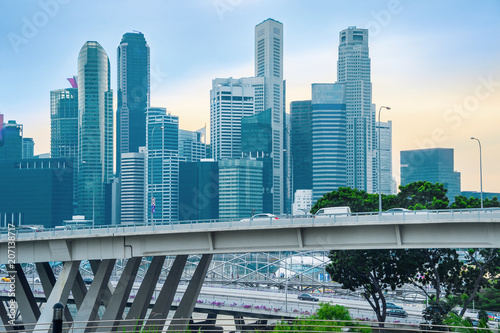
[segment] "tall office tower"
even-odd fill
[[[336,83],[337,84],[312,84],[312,115],[311,119],[312,131],[312,176],[313,202],[315,202],[325,194],[341,187],[346,186],[346,140],[346,92],[345,85]]]
[[[3,119],[0,119],[3,129],[0,130],[0,160],[18,160],[22,158],[22,145],[23,129],[23,125],[17,124],[15,120],[10,120],[6,123],[3,123]]]
[[[198,220],[219,219],[219,170],[218,163],[211,160],[205,160],[196,162],[180,162],[179,169],[179,220]]]
[[[337,83],[345,84],[346,94],[347,128],[347,186],[372,193],[374,192],[373,183],[373,152],[375,148],[372,142],[375,128],[375,110],[372,106],[372,98],[371,75],[368,41],[368,30],[351,27],[341,31],[340,36],[337,76]]]
[[[179,129],[179,156],[183,161],[188,162],[196,162],[206,158],[206,153],[207,147],[204,141],[205,131],[204,133],[205,127],[197,131],[191,131],[183,130]]]
[[[291,161],[292,165],[291,169],[294,195],[297,190],[312,190],[312,105],[310,100],[305,101],[295,101],[290,103],[291,123],[290,135],[291,147]]]
[[[373,178],[374,189],[378,193],[379,172],[378,157],[379,147],[380,149],[380,161],[381,193],[388,195],[393,193],[392,159],[392,120],[387,122],[376,122],[376,129],[374,139],[376,150],[374,155],[373,164],[374,173]],[[380,132],[380,143],[378,139],[379,130]]]
[[[272,191],[273,185],[273,162],[271,157],[272,149],[272,109],[267,110],[251,116],[241,118],[241,139],[242,153],[243,157],[255,159],[263,163],[262,193],[258,196],[262,199],[262,212],[273,212],[273,195]]]
[[[249,217],[255,214],[262,212],[262,173],[263,166],[261,161],[250,159],[231,159],[219,161],[219,218],[223,219],[228,218],[236,218]]]
[[[255,86],[259,86],[261,92],[265,83],[263,78],[243,78],[239,79],[227,78],[217,78],[212,81],[212,88],[210,94],[210,108],[211,112],[210,121],[210,141],[212,149],[212,158],[216,161],[224,159],[241,158],[241,118],[247,116],[254,115]]]
[[[146,146],[146,110],[149,105],[150,77],[150,49],[142,33],[127,33],[123,35],[120,45],[117,50],[117,114],[117,132],[116,159],[117,163],[116,174],[120,175],[120,155],[123,153],[134,152],[139,152],[139,147]]]
[[[23,138],[22,143],[22,158],[24,159],[28,159],[33,158],[34,154],[34,149],[35,143],[33,139],[34,138]]]
[[[148,210],[147,217],[147,221],[150,223],[178,221],[179,199],[179,167],[178,140],[179,136],[178,121],[178,117],[172,115],[164,108],[148,107],[147,128],[147,152],[146,169],[147,167],[148,200],[146,206]]]
[[[51,158],[66,158],[71,161],[73,170],[73,207],[77,205],[78,174],[77,172],[78,150],[78,90],[76,78],[67,78],[72,87],[70,88],[54,90],[50,92],[51,122]]]
[[[136,224],[144,222],[144,214],[145,204],[144,200],[145,196],[145,153],[121,153],[121,163],[122,169],[120,185],[120,216],[121,224]]]
[[[107,217],[112,215],[105,211],[111,207],[106,207],[106,189],[113,176],[113,93],[110,86],[111,82],[110,77],[111,71],[108,56],[100,44],[94,41],[87,41],[80,51],[78,59],[78,103],[79,107],[78,118],[78,211],[80,215],[84,215],[88,219],[92,218],[97,225],[108,223]]]
[[[272,117],[273,139],[272,152],[271,156],[273,160],[273,210],[274,214],[282,214],[285,210],[285,198],[287,194],[285,190],[284,181],[285,176],[284,145],[285,108],[284,110],[285,86],[283,79],[283,24],[272,19],[267,19],[255,27],[255,76],[264,78],[263,110],[272,109]],[[260,106],[260,101],[256,99],[255,102],[256,107],[255,112],[260,112],[257,107]],[[256,97],[260,97],[257,91],[256,92]]]
[[[444,184],[444,188],[448,189],[447,196],[452,203],[456,196],[461,194],[460,177],[460,172],[454,172],[454,150],[449,148],[434,148],[432,149],[425,149],[402,151],[400,152],[401,174],[401,185],[403,186],[416,181],[428,181],[432,183],[440,182]]]

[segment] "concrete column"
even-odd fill
[[[50,298],[49,297],[56,282],[55,276],[49,263],[47,262],[36,263],[36,267],[39,278],[46,298]],[[73,320],[71,313],[69,309],[66,304],[64,311],[64,317],[66,322],[72,322]]]
[[[66,305],[68,298],[78,272],[80,261],[68,261],[70,262],[65,262],[50,295],[47,299],[45,306],[43,308],[35,328],[37,333],[49,333],[49,329],[52,321],[54,304],[59,303]]]
[[[245,322],[242,316],[238,316],[236,315],[234,316],[235,326],[237,331],[242,331],[244,330]]]
[[[127,320],[136,319],[136,321],[132,321],[128,322],[128,323],[138,327],[142,327],[142,319],[144,318],[149,306],[151,302],[152,296],[154,291],[165,260],[165,256],[155,256],[152,260],[147,272],[134,300],[131,306],[126,318]]]
[[[171,268],[167,278],[153,307],[146,325],[146,331],[149,330],[154,331],[164,324],[171,306],[186,263],[189,255],[178,255],[175,260]]]
[[[80,308],[84,300],[87,293],[87,288],[84,282],[80,272],[78,270],[72,289],[72,293],[77,309],[81,309]]]
[[[35,323],[37,322],[40,316],[40,309],[39,309],[28,282],[23,270],[20,264],[15,264],[16,275],[15,282],[15,288],[16,300],[18,304],[23,320],[24,326],[28,331],[34,328]],[[33,325],[26,325],[31,324]]]
[[[13,326],[10,325],[9,322],[11,320],[8,316],[8,314],[3,301],[0,301],[0,321],[1,319],[0,328],[0,332],[4,332],[13,331]]]
[[[72,333],[84,333],[88,327],[91,327],[97,325],[94,323],[87,323],[90,321],[94,321],[98,319],[97,312],[101,303],[106,290],[108,290],[108,284],[116,259],[104,259],[99,265],[99,267],[93,281],[77,314],[73,326]]]
[[[107,286],[103,291],[102,301],[105,308],[106,307],[107,307],[112,295],[114,291],[114,289],[111,283],[112,282],[108,282]],[[99,266],[101,262],[100,260],[90,260],[89,262],[95,277]]]
[[[127,262],[109,303],[101,319],[97,332],[110,332],[109,326],[118,326],[121,319],[136,277],[142,259],[140,256],[135,258],[130,258]]]
[[[201,259],[190,281],[183,297],[173,317],[168,330],[170,332],[177,332],[186,330],[199,294],[201,289],[213,255],[211,254],[204,254]]]

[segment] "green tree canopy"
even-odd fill
[[[450,209],[464,209],[481,208],[481,199],[472,197],[468,198],[464,196],[455,196],[455,202],[450,205]],[[485,208],[500,207],[500,203],[495,195],[494,199],[485,198],[483,201],[483,207]]]
[[[446,209],[449,204],[449,200],[446,195],[447,189],[444,188],[444,184],[438,183],[433,184],[427,181],[417,181],[403,186],[399,186],[400,191],[397,195],[397,201],[400,207],[413,210],[430,209]]]

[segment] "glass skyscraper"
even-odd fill
[[[375,126],[375,110],[372,105],[371,66],[369,55],[368,38],[368,30],[350,27],[340,32],[340,41],[338,50],[337,83],[345,84],[346,96],[347,128],[347,186],[372,193],[377,190],[373,188],[373,152],[375,148],[373,141]]]
[[[123,153],[138,152],[140,147],[146,146],[146,110],[149,105],[150,77],[150,49],[143,34],[139,33],[125,33],[117,50],[117,143],[116,148],[117,174],[120,175],[120,155]]]
[[[23,125],[17,124],[15,120],[10,120],[6,123],[2,123],[2,128],[0,128],[0,160],[17,160],[22,158],[22,145],[23,129]],[[0,121],[2,121],[3,117],[0,117]]]
[[[108,223],[105,216],[112,216],[106,213],[106,187],[111,188],[107,184],[111,181],[113,173],[113,94],[110,84],[110,77],[111,73],[109,60],[107,54],[100,44],[94,41],[87,41],[80,51],[78,59],[78,162],[78,212],[88,219],[92,218],[97,225]]]
[[[293,175],[292,177],[293,187],[293,193],[298,190],[312,190],[312,105],[310,99],[305,101],[295,101],[290,103],[291,123],[290,137],[291,151],[291,160],[292,166],[291,171]]]
[[[346,119],[345,86],[342,84],[312,84],[312,178],[313,202],[315,202],[326,193],[336,190],[340,187],[346,186]]]

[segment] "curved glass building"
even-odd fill
[[[93,219],[96,225],[110,223],[110,213],[106,214],[106,187],[113,175],[113,95],[110,85],[110,64],[107,54],[100,44],[94,41],[87,41],[80,51],[78,59],[78,184],[78,213],[89,219]]]

